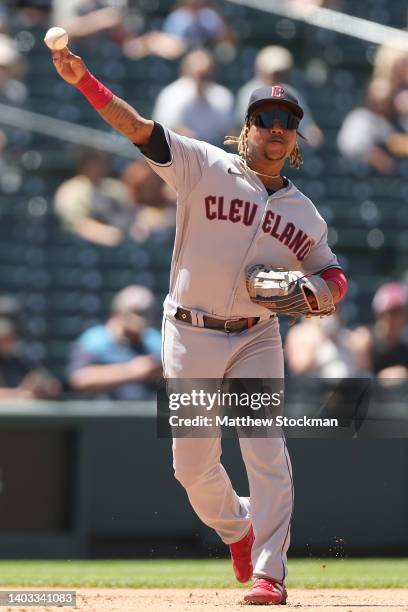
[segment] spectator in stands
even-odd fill
[[[398,124],[402,129],[391,138],[390,147],[394,154],[398,156],[408,156],[408,53],[405,52],[395,56],[390,71],[389,80],[392,90],[393,102],[398,118]]]
[[[27,91],[21,81],[24,75],[24,63],[13,39],[6,34],[0,34],[0,98],[3,103],[20,104],[25,100]]]
[[[14,26],[29,28],[35,27],[46,28],[48,27],[51,14],[52,4],[52,0],[14,0],[13,4],[15,22]]]
[[[16,324],[13,319],[2,316],[0,320],[0,400],[7,401],[21,400],[56,399],[62,390],[59,382],[45,370],[32,363],[24,354],[24,348],[18,334]]]
[[[181,0],[165,20],[162,28],[165,33],[178,37],[189,47],[211,46],[215,43],[225,41],[231,42],[234,37],[231,29],[219,11],[214,8],[208,0]]]
[[[176,218],[175,193],[170,190],[166,184],[150,167],[145,161],[138,160],[128,165],[122,175],[122,179],[129,191],[137,213],[134,222],[129,234],[137,240],[144,240],[153,235],[168,235],[173,234]]]
[[[396,92],[402,88],[406,88],[408,81],[407,67],[408,53],[401,49],[385,46],[379,46],[375,55],[373,71],[373,80],[380,80],[387,81],[390,85],[392,92]]]
[[[130,18],[128,21],[128,0],[119,0],[113,3],[109,0],[73,0],[69,2],[65,0],[53,0],[53,22],[65,28],[73,40],[80,43],[90,43],[95,36],[102,35],[106,37],[112,42],[122,46],[125,54],[132,59],[139,59],[150,54],[158,55],[168,59],[178,58],[185,50],[185,46],[182,40],[177,37],[158,31],[153,31],[135,36]]]
[[[56,212],[66,229],[91,242],[105,246],[116,246],[122,241],[124,234],[133,218],[131,209],[130,195],[122,182],[110,177],[110,158],[105,154],[91,149],[83,148],[78,151],[76,162],[77,175],[61,184],[55,195],[54,203]]]
[[[291,85],[292,75],[292,69],[294,65],[294,59],[290,51],[283,47],[279,46],[267,46],[260,51],[257,56],[255,62],[255,76],[238,91],[236,103],[236,121],[238,126],[242,126],[251,93],[257,88],[277,84],[281,84],[297,98],[304,111],[304,117],[302,120],[302,133],[307,139],[310,145],[316,147],[322,143],[323,135],[320,129],[315,122],[311,112],[307,105],[303,96]]]
[[[79,41],[99,34],[103,34],[107,36],[112,40],[120,44],[131,37],[130,31],[124,26],[124,18],[127,12],[127,0],[119,0],[114,3],[108,0],[71,0],[68,2],[65,0],[53,0],[53,8],[52,19],[53,23],[65,28],[69,34],[71,39]]]
[[[17,107],[23,106],[27,97],[27,90],[22,81],[25,70],[25,66],[21,56],[12,38],[5,34],[0,34],[0,103],[10,106]],[[7,146],[10,152],[21,146],[22,139],[26,139],[23,131],[12,127],[1,127],[0,132],[0,154]]]
[[[210,52],[205,50],[196,50],[189,53],[182,62],[180,78],[163,89],[157,98],[153,113],[153,119],[173,130],[188,130],[191,136],[216,144],[222,142],[225,135],[230,132],[233,125],[233,96],[228,89],[214,82],[214,76],[215,66],[214,59]]]
[[[348,378],[356,376],[361,372],[354,354],[349,345],[351,332],[343,326],[340,312],[336,311],[331,317],[304,319],[297,325],[290,327],[285,340],[285,353],[289,370],[293,375],[305,375],[317,378]]]
[[[82,333],[72,350],[68,367],[69,382],[73,390],[96,399],[127,400],[144,400],[153,396],[161,371],[160,359],[161,343],[160,332],[150,327],[148,321],[151,316],[154,305],[153,295],[146,287],[131,285],[120,291],[114,298],[109,318],[105,324],[92,327]]]
[[[233,30],[229,27],[222,15],[208,0],[180,0],[174,9],[165,20],[161,31],[151,31],[126,42],[124,49],[127,56],[133,59],[139,59],[149,54],[155,54],[167,59],[176,59],[190,49],[205,46],[212,46],[217,43],[227,43],[232,44],[234,40]]]
[[[351,345],[361,367],[372,372],[377,376],[384,379],[406,379],[408,375],[408,343],[404,335],[404,329],[407,323],[408,295],[408,287],[401,283],[393,282],[382,285],[377,291],[373,300],[373,306],[375,321],[373,328],[359,327],[352,334]]]
[[[373,80],[369,85],[364,106],[352,110],[345,118],[339,132],[337,142],[340,152],[346,157],[366,162],[382,174],[389,174],[395,171],[398,152],[399,135],[403,135],[403,129],[396,108],[390,83],[383,80]]]

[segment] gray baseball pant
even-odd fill
[[[284,437],[256,438],[240,437],[239,441],[249,483],[250,500],[237,495],[221,462],[221,436],[216,435],[206,438],[173,438],[173,453],[175,476],[185,488],[191,504],[200,519],[207,525],[215,530],[226,545],[234,543],[245,537],[252,522],[255,538],[252,554],[254,576],[267,577],[280,581],[284,579],[287,573],[286,555],[290,540],[290,525],[293,507],[293,483],[291,466]],[[283,379],[284,373],[282,345],[277,318],[258,323],[252,328],[241,333],[228,333],[190,325],[166,316],[163,325],[163,362],[165,377],[171,379],[275,378]]]

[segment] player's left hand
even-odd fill
[[[247,272],[247,289],[252,301],[278,314],[290,315],[294,317],[303,316],[321,316],[333,313],[335,309],[332,293],[325,280],[317,275],[306,276],[302,273],[297,271],[290,271],[279,268],[275,269],[261,264],[251,267]]]

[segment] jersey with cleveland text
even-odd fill
[[[331,267],[339,267],[338,260],[327,244],[327,225],[312,202],[289,181],[287,186],[270,195],[256,173],[251,170],[240,157],[209,144],[181,136],[165,128],[172,159],[164,165],[147,159],[152,169],[176,191],[178,196],[176,235],[171,268],[169,295],[164,309],[171,315],[178,306],[193,309],[222,318],[265,316],[265,309],[251,301],[246,289],[246,269],[258,263],[314,274]]]

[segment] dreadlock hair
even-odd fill
[[[246,162],[247,158],[248,140],[248,134],[251,124],[250,118],[247,118],[239,136],[225,136],[224,145],[233,145],[237,146],[240,157]],[[303,164],[303,160],[298,143],[297,141],[290,155],[289,160],[291,166],[297,169]]]
[[[299,146],[297,141],[296,140],[295,146],[291,153],[289,158],[290,164],[290,165],[296,169],[299,169],[300,167],[303,163],[303,158],[301,154]]]
[[[224,145],[236,145],[238,149],[238,154],[246,161],[247,154],[248,138],[248,134],[250,127],[250,122],[249,118],[247,118],[239,136],[225,136]]]

